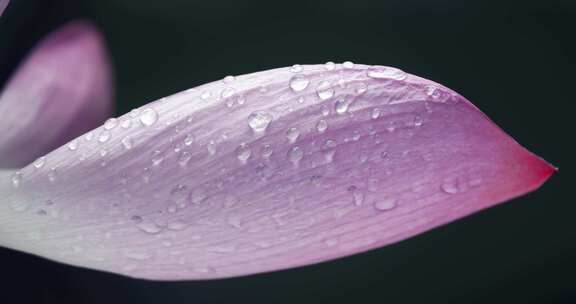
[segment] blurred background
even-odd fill
[[[536,192],[401,243],[352,257],[314,266],[241,278],[204,282],[148,282],[57,264],[42,259],[0,248],[0,303],[357,303],[576,303],[576,207],[573,199],[569,199],[567,173],[574,172],[568,157],[573,157],[574,123],[576,0],[527,1],[389,0],[367,2],[325,0],[305,1],[75,0],[13,0],[0,21],[0,86],[6,81],[27,53],[45,34],[76,18],[88,18],[97,24],[106,37],[115,72],[117,115],[167,95],[230,75],[236,75],[295,64],[353,61],[357,63],[388,65],[437,81],[463,94],[523,145],[559,167],[562,171]]]

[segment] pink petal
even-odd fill
[[[8,5],[9,4],[9,0],[0,0],[0,15],[1,17],[5,9]]]
[[[436,83],[388,67],[330,63],[325,65],[295,66],[224,79],[162,99],[114,120],[46,156],[42,163],[31,165],[12,175],[13,186],[0,210],[0,228],[2,245],[66,263],[142,278],[166,280],[224,278],[302,266],[350,255],[397,242],[536,189],[554,172],[554,168],[520,146],[463,97]]]
[[[11,168],[23,166],[31,162],[36,158],[60,146],[75,137],[99,125],[111,112],[111,95],[110,72],[102,38],[93,25],[83,21],[71,23],[50,35],[36,47],[4,88],[0,96],[0,128],[2,135],[0,139],[0,168]]]

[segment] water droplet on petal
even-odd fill
[[[288,160],[296,165],[298,164],[303,157],[304,156],[304,152],[300,147],[296,146],[293,146],[288,152]]]
[[[256,111],[249,115],[248,119],[248,123],[251,129],[255,132],[264,132],[268,127],[272,120],[272,115],[266,112],[262,111]]]
[[[57,173],[56,168],[51,168],[48,173],[47,175],[49,182],[53,182],[52,183],[56,181]]]
[[[286,133],[286,136],[290,143],[294,143],[297,139],[299,137],[300,133],[298,129],[294,127],[292,127],[288,129]]]
[[[180,155],[178,159],[178,162],[181,167],[186,167],[192,156],[189,151],[183,151]]]
[[[380,211],[387,211],[395,208],[397,204],[396,200],[389,198],[383,198],[385,199],[380,199],[375,201],[374,204],[374,208]]]
[[[376,79],[385,79],[402,80],[406,79],[407,75],[404,71],[395,68],[387,67],[375,66],[377,67],[371,67],[368,69],[366,73],[368,77]]]
[[[347,101],[343,100],[337,100],[335,104],[335,109],[336,113],[341,114],[347,113],[349,105]]]
[[[326,120],[322,119],[317,123],[316,128],[318,132],[323,133],[327,130],[328,126],[328,124]]]
[[[373,119],[377,119],[379,118],[381,114],[381,110],[379,108],[375,108],[372,110],[371,117]]]
[[[236,148],[236,155],[239,160],[242,164],[246,164],[252,153],[252,152],[248,145],[244,143],[241,144],[241,145]]]
[[[193,135],[189,134],[184,138],[184,143],[186,146],[190,146],[193,143],[195,139]]]
[[[157,234],[163,231],[164,228],[153,221],[149,220],[141,220],[140,222],[136,224],[137,228],[144,232],[148,234]]]
[[[132,120],[130,119],[125,119],[127,120],[123,120],[120,124],[122,128],[126,129],[130,128],[132,124]]]
[[[206,100],[210,98],[211,96],[211,92],[207,91],[204,91],[200,96],[200,97],[202,100]]]
[[[297,64],[293,65],[290,69],[290,71],[294,73],[298,73],[302,72],[303,69],[301,65]]]
[[[46,161],[46,159],[45,157],[41,157],[37,159],[33,162],[33,166],[38,169],[39,169],[43,167]]]
[[[101,143],[105,143],[106,142],[110,139],[111,135],[110,131],[104,130],[103,130],[98,137],[98,141]]]
[[[356,94],[361,94],[367,91],[367,85],[365,83],[361,82],[358,83],[354,85]]]
[[[332,69],[333,71],[335,67],[335,63],[333,62],[328,62],[326,63],[325,64],[325,69],[331,71]]]
[[[107,120],[106,121],[104,124],[104,129],[109,130],[113,129],[114,128],[118,125],[118,120],[115,118],[111,118]]]
[[[329,82],[325,80],[320,82],[317,88],[317,93],[318,97],[322,100],[325,100],[330,98],[334,96],[334,91]]]
[[[268,144],[267,144],[262,147],[261,152],[262,157],[267,158],[268,158],[272,155],[273,151],[272,145]]]
[[[229,84],[235,81],[235,76],[229,75],[225,77],[224,76],[223,82],[227,84]]]
[[[15,188],[17,188],[20,186],[22,179],[22,173],[18,171],[18,172],[13,173],[11,177],[12,186]]]
[[[73,151],[77,150],[78,146],[78,140],[76,139],[72,141],[67,145],[67,146],[69,150]]]
[[[149,108],[148,108],[144,110],[143,110],[139,118],[141,123],[145,126],[150,126],[156,123],[159,117],[158,113],[153,109]]]
[[[132,148],[132,140],[130,136],[127,136],[123,138],[121,142],[125,149],[127,149],[127,150]]]
[[[343,63],[343,67],[349,69],[353,68],[354,67],[354,63],[350,61],[346,61]]]
[[[211,155],[215,155],[216,153],[216,144],[212,139],[206,146],[206,148],[209,154]]]
[[[303,90],[307,88],[310,82],[307,76],[298,74],[300,75],[296,75],[291,78],[289,83],[290,87],[294,92],[298,92]]]

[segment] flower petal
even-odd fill
[[[13,168],[27,165],[36,158],[65,143],[71,139],[99,125],[111,112],[111,93],[110,74],[107,55],[103,47],[103,40],[94,26],[87,22],[79,21],[68,24],[50,35],[39,44],[7,84],[0,96],[0,112],[2,116],[0,127],[2,134],[0,138],[0,168]]]
[[[0,15],[1,17],[5,9],[8,5],[9,4],[9,0],[0,0]]]
[[[365,251],[399,241],[536,189],[554,172],[554,168],[517,144],[468,101],[448,88],[394,68],[347,64],[296,66],[224,79],[159,100],[116,119],[47,155],[43,160],[12,175],[13,186],[0,210],[0,227],[3,245],[66,263],[143,278],[164,280],[221,278],[251,274],[312,264]]]

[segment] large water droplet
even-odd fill
[[[46,161],[46,159],[45,157],[41,157],[37,159],[33,162],[33,166],[38,169],[39,169],[43,167]]]
[[[252,153],[251,149],[250,148],[247,144],[243,143],[237,147],[235,152],[237,157],[242,164],[246,164]]]
[[[263,132],[267,129],[273,118],[272,115],[266,112],[262,111],[256,111],[252,113],[251,113],[248,118],[248,123],[251,129],[255,132]]]
[[[322,119],[317,123],[316,128],[318,132],[323,133],[327,130],[328,126],[328,124],[326,120]]]
[[[303,157],[304,156],[304,152],[300,147],[296,146],[293,146],[288,152],[288,160],[293,163],[297,165]]]
[[[303,90],[307,88],[310,82],[307,76],[306,75],[302,75],[298,74],[300,75],[296,75],[291,78],[289,83],[290,87],[294,92],[298,92]]]
[[[294,143],[297,139],[299,137],[300,133],[298,129],[294,127],[292,127],[288,129],[286,133],[286,136],[290,143]]]
[[[385,79],[402,80],[406,79],[407,75],[404,71],[395,68],[387,67],[375,66],[377,67],[372,67],[368,69],[366,73],[368,77],[378,79]]]
[[[114,128],[118,125],[118,120],[115,118],[111,118],[107,120],[106,121],[104,124],[104,129],[109,130],[113,129]]]
[[[159,117],[158,113],[153,109],[152,108],[148,108],[144,110],[143,110],[141,114],[139,119],[141,123],[145,126],[150,126],[156,123]]]
[[[334,91],[332,87],[331,86],[330,82],[329,82],[325,80],[320,82],[318,86],[316,91],[318,96],[321,100],[325,100],[330,98],[334,96]]]

